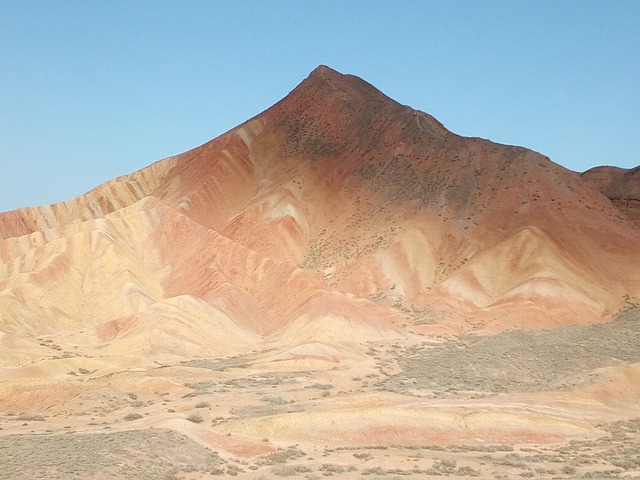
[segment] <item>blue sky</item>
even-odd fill
[[[126,1],[4,0],[0,10],[0,211],[63,200],[76,196],[115,176],[135,171],[156,161],[200,145],[266,109],[286,95],[320,63],[363,78],[396,100],[433,115],[453,132],[531,148],[578,172],[602,164],[632,167],[640,164],[640,1],[549,1],[545,0],[473,1],[240,1]]]

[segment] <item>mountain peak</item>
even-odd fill
[[[387,96],[375,87],[359,77],[351,74],[344,74],[325,65],[318,65],[309,75],[294,91],[298,93],[309,94],[333,95],[337,92],[341,94],[345,94],[351,97],[359,97],[363,99],[371,99],[398,104],[394,100]]]
[[[314,69],[310,74],[309,77],[318,77],[325,78],[329,76],[345,76],[337,71],[325,65],[321,64]]]

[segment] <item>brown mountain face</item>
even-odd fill
[[[321,66],[281,101],[258,116],[202,146],[111,181],[67,202],[0,213],[0,376],[5,394],[0,410],[21,409],[30,401],[47,408],[97,392],[134,390],[144,382],[146,392],[184,393],[181,381],[193,379],[189,367],[221,372],[236,364],[259,371],[289,371],[371,373],[371,345],[400,341],[412,345],[470,333],[507,338],[503,332],[516,329],[580,328],[609,321],[640,298],[639,170],[594,169],[579,176],[531,150],[453,134],[431,116],[393,101],[361,79]],[[504,420],[485,412],[474,428],[459,428],[459,410],[448,410],[446,422],[430,408],[428,416],[411,406],[388,440],[401,444],[404,430],[418,421],[417,436],[427,442],[434,426],[464,438],[560,439],[590,431],[592,424],[577,424],[570,406],[544,429],[530,416],[502,436],[491,428]],[[370,432],[351,430],[339,405],[323,410],[328,419],[345,421],[344,442],[365,442],[391,428],[380,419],[378,408],[393,409],[404,403],[405,390],[387,401],[361,400],[357,423],[370,425]],[[218,434],[241,430],[246,438],[280,431],[297,440],[304,428],[315,431],[319,443],[328,437],[299,410],[295,416],[225,424]],[[70,371],[93,372],[94,384],[60,387]],[[242,448],[264,453],[259,439]],[[591,412],[594,419],[618,417]],[[589,399],[603,391],[591,386]],[[631,368],[624,379],[640,374]],[[121,373],[136,368],[145,374]],[[241,448],[226,443],[219,448]]]
[[[627,217],[634,221],[635,225],[640,227],[640,167],[629,169],[607,166],[593,168],[581,174],[582,179],[599,190]]]

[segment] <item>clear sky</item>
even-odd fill
[[[432,114],[454,133],[528,147],[577,172],[602,164],[632,167],[640,164],[640,1],[541,0],[405,1],[317,0],[194,1],[3,0],[0,8],[0,211],[31,205],[51,203],[74,197],[113,177],[135,171],[165,157],[196,147],[255,115],[281,99],[320,64],[360,76],[397,101]]]

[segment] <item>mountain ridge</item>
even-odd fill
[[[482,139],[457,136],[429,115],[396,102],[365,81],[321,65],[276,105],[215,139],[182,154],[159,161],[139,171],[115,179],[64,203],[0,213],[0,232],[3,237],[20,236],[106,216],[151,196],[202,226],[268,258],[294,265],[323,280],[327,287],[391,306],[399,302],[407,308],[425,308],[441,303],[453,309],[452,315],[462,317],[501,305],[513,304],[518,295],[533,302],[562,304],[561,296],[554,300],[554,289],[540,286],[544,274],[577,297],[586,321],[596,321],[602,314],[622,308],[624,298],[639,296],[640,284],[630,272],[640,260],[637,244],[638,233],[608,200],[576,174],[525,148],[501,145]],[[528,243],[550,245],[556,253],[547,258],[558,266],[528,278],[526,262],[514,269],[505,265],[501,275],[486,267],[495,262],[487,252],[505,250],[491,245],[520,245],[523,230]],[[567,309],[567,317],[577,321],[576,305]],[[540,285],[524,287],[526,277]],[[627,262],[614,260],[624,250]],[[549,319],[532,322],[531,326],[548,324]],[[564,265],[573,265],[570,275]]]
[[[619,447],[636,447],[640,376],[640,231],[616,199],[634,199],[636,174],[613,169],[577,174],[528,149],[455,135],[431,116],[395,102],[363,80],[320,66],[274,106],[201,146],[114,179],[66,202],[0,213],[0,435],[20,455],[53,445],[57,439],[92,439],[85,451],[102,459],[93,439],[99,430],[107,444],[132,431],[154,442],[160,428],[218,453],[221,469],[210,467],[206,475],[311,472],[317,458],[319,471],[347,478],[399,472],[483,476],[534,474],[558,475],[549,466],[547,454],[527,457],[531,464],[506,456],[487,458],[486,452],[505,452],[505,444],[515,444],[513,455],[581,448],[598,460],[577,466],[586,477]],[[461,451],[475,456],[475,467],[441,470]]]

